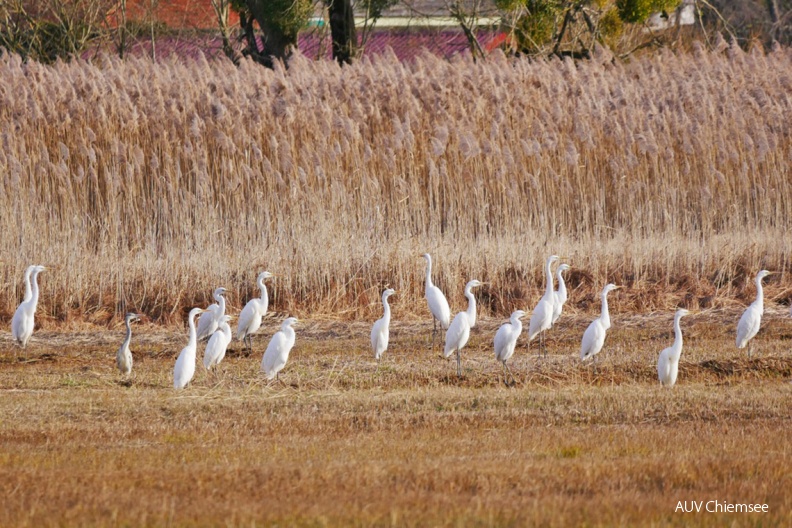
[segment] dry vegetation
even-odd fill
[[[579,337],[589,318],[565,317],[550,341],[551,356],[542,361],[520,349],[513,365],[520,384],[508,389],[498,382],[499,370],[491,356],[491,339],[499,320],[483,319],[464,354],[464,379],[456,379],[454,365],[425,350],[428,325],[394,324],[392,345],[378,371],[366,346],[367,325],[355,322],[309,323],[301,329],[282,383],[267,385],[257,373],[263,343],[247,358],[235,347],[218,378],[199,373],[191,388],[177,393],[170,388],[174,355],[186,337],[144,324],[135,335],[136,375],[125,384],[114,370],[113,354],[121,333],[36,333],[31,349],[17,357],[7,335],[0,337],[0,480],[1,526],[108,525],[173,525],[426,526],[619,525],[778,526],[792,523],[790,410],[792,361],[788,346],[792,325],[782,310],[769,311],[752,360],[733,349],[731,327],[737,311],[710,311],[685,320],[686,343],[678,385],[671,391],[657,386],[654,370],[657,352],[671,341],[671,314],[648,316],[617,315],[598,369],[575,360]],[[674,514],[677,500],[712,500],[769,503],[768,515]],[[269,318],[263,332],[270,335],[278,321]]]
[[[495,55],[485,63],[447,62],[427,56],[408,66],[386,58],[341,69],[331,63],[297,60],[288,72],[204,61],[151,63],[145,59],[78,61],[48,67],[6,56],[0,59],[0,255],[0,319],[8,321],[22,295],[22,270],[33,261],[56,267],[44,276],[39,318],[45,329],[85,322],[106,324],[128,309],[144,313],[158,323],[181,323],[190,306],[205,302],[216,285],[229,287],[232,306],[239,308],[254,291],[254,277],[263,267],[282,276],[273,282],[276,311],[349,320],[378,312],[379,293],[386,284],[397,289],[403,318],[424,317],[421,252],[431,251],[436,258],[436,282],[447,291],[453,307],[462,306],[462,284],[472,276],[491,283],[480,295],[484,315],[501,315],[536,302],[541,288],[541,263],[549,253],[567,255],[573,265],[571,311],[588,310],[605,281],[627,285],[621,307],[643,312],[683,305],[727,307],[754,295],[750,278],[761,267],[783,272],[767,285],[771,301],[789,303],[789,232],[792,215],[792,52],[784,48],[768,53],[730,49],[677,56],[664,52],[623,65],[602,56],[591,62],[511,61]]]

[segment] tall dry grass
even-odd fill
[[[792,51],[744,52],[734,46],[718,53],[700,50],[680,57],[665,51],[624,64],[601,57],[591,62],[510,60],[498,55],[484,63],[444,61],[427,55],[409,65],[388,57],[340,68],[331,63],[297,59],[288,71],[269,71],[248,63],[236,68],[226,62],[99,59],[44,66],[7,56],[0,59],[0,244],[0,315],[7,320],[22,295],[22,270],[32,262],[56,266],[42,278],[41,320],[105,322],[124,310],[137,310],[161,322],[181,320],[186,307],[207,301],[214,286],[229,287],[231,305],[239,306],[255,291],[254,276],[264,268],[282,275],[272,283],[274,310],[348,318],[376,313],[380,290],[387,284],[397,289],[401,315],[424,316],[422,252],[435,255],[435,281],[448,293],[453,307],[461,306],[463,283],[472,276],[491,283],[481,294],[484,314],[533,305],[541,289],[541,263],[550,252],[568,256],[573,264],[571,309],[588,307],[606,279],[629,286],[621,301],[634,310],[729,302],[754,295],[748,277],[761,267],[787,272],[791,254],[787,234],[792,223]],[[790,280],[785,272],[768,287],[773,300],[788,300]]]

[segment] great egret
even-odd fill
[[[757,275],[755,280],[757,291],[756,300],[745,310],[740,319],[737,328],[736,344],[738,349],[745,348],[751,339],[756,336],[760,329],[762,314],[763,316],[763,294],[762,279],[772,273],[766,270],[761,270]],[[752,344],[749,350],[749,357],[752,352]]]
[[[459,313],[455,316],[446,333],[443,357],[448,358],[455,350],[457,361],[457,373],[461,378],[461,350],[466,344],[469,338],[471,328],[475,327],[476,321],[476,301],[471,288],[480,286],[483,283],[474,279],[467,283],[464,293],[469,302],[467,310]]]
[[[540,334],[540,354],[543,349],[546,357],[546,351],[543,332],[552,326],[555,303],[555,294],[553,286],[552,264],[561,258],[555,255],[551,255],[547,260],[545,264],[545,268],[546,284],[545,293],[535,308],[530,319],[528,335],[528,347],[533,339]]]
[[[389,326],[391,315],[391,311],[388,302],[388,297],[394,294],[396,290],[390,289],[385,289],[382,295],[382,300],[384,313],[383,317],[376,321],[373,326],[371,332],[371,342],[374,353],[375,361],[379,362],[383,353],[385,352],[388,346],[389,336]]]
[[[258,331],[261,325],[263,316],[267,313],[269,300],[266,286],[264,281],[274,276],[274,275],[267,271],[262,271],[257,278],[257,284],[261,292],[261,297],[252,299],[248,302],[240,313],[239,317],[237,333],[237,339],[242,341],[246,344],[249,351],[252,351],[252,335]]]
[[[228,323],[231,319],[229,315],[224,315],[221,320],[218,330],[213,333],[208,342],[204,354],[203,363],[205,368],[208,370],[219,365],[224,358],[228,346],[232,338],[232,332]]]
[[[298,322],[297,318],[290,317],[283,322],[279,331],[275,333],[270,341],[262,359],[261,365],[261,369],[265,374],[267,380],[271,380],[276,377],[286,364],[290,351],[294,345],[296,337],[295,332],[292,326]]]
[[[554,307],[552,321],[552,325],[555,325],[562,313],[563,307],[568,298],[567,288],[563,276],[563,272],[570,269],[569,265],[563,262],[557,269],[558,290],[554,292]]]
[[[227,290],[221,286],[214,291],[213,298],[218,302],[209,306],[204,312],[198,320],[197,327],[197,338],[202,341],[209,338],[217,329],[223,316],[225,315],[226,303],[224,296]]]
[[[174,369],[174,389],[182,389],[187,386],[194,376],[196,365],[197,343],[197,336],[195,324],[195,317],[205,310],[196,307],[191,310],[188,315],[189,335],[189,340],[187,345],[181,351],[177,359]]]
[[[672,387],[675,383],[678,375],[678,365],[682,350],[683,340],[680,324],[680,319],[691,312],[685,309],[678,309],[675,315],[674,322],[674,329],[675,339],[672,346],[664,349],[660,354],[658,361],[657,368],[659,381],[662,386]]]
[[[36,309],[39,298],[38,273],[46,270],[45,266],[37,265],[32,265],[27,268],[24,275],[25,285],[25,296],[23,301],[16,310],[11,322],[12,335],[15,341],[24,348],[25,348],[33,332],[35,324],[34,319]]]
[[[437,328],[437,323],[439,320],[442,329],[448,329],[450,322],[450,308],[447,299],[440,289],[433,284],[431,278],[432,261],[429,252],[422,256],[427,262],[425,285],[425,297],[433,317],[432,349],[434,348],[434,344]]]
[[[607,296],[610,291],[620,288],[613,284],[606,285],[601,294],[602,306],[602,311],[600,317],[594,320],[588,327],[583,335],[580,354],[581,360],[585,360],[598,354],[601,350],[604,344],[607,330],[611,327],[607,300]]]
[[[127,313],[125,317],[126,333],[126,337],[117,353],[116,362],[118,368],[122,375],[129,376],[131,373],[133,365],[133,358],[130,349],[131,335],[132,337],[131,323],[139,321],[140,317],[134,313]]]
[[[522,323],[521,318],[525,316],[526,312],[522,310],[515,310],[510,317],[510,322],[502,324],[494,336],[494,347],[495,357],[497,361],[501,362],[504,370],[504,383],[508,385],[506,373],[511,377],[513,384],[515,381],[514,377],[506,362],[513,356],[518,338],[522,330]]]

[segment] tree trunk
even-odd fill
[[[326,0],[329,11],[329,19],[332,41],[332,48],[333,58],[341,64],[350,63],[355,55],[357,44],[357,39],[354,21],[354,15],[351,0]]]
[[[767,9],[769,14],[770,18],[772,24],[770,32],[770,37],[774,40],[776,39],[779,27],[780,11],[779,6],[777,0],[766,0]]]
[[[246,4],[252,18],[241,20],[241,24],[245,32],[248,43],[247,51],[254,60],[269,68],[273,68],[276,62],[281,61],[285,64],[297,46],[298,40],[298,30],[293,27],[286,27],[277,20],[272,20],[268,14],[266,2],[270,0],[247,0]],[[253,30],[253,20],[258,23],[262,33],[260,47]]]

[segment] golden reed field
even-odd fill
[[[792,238],[792,50],[662,52],[623,63],[602,54],[588,62],[512,60],[497,54],[480,63],[424,57],[407,65],[387,56],[344,67],[298,58],[287,71],[209,61],[98,58],[46,66],[0,57],[0,526],[792,526],[792,316]],[[200,366],[187,390],[173,390],[174,359],[186,342],[185,317],[191,307],[207,305],[216,286],[227,287],[232,316],[257,292],[254,280],[264,268],[272,272],[270,310],[249,354],[234,340],[217,374]],[[551,253],[565,256],[570,297],[559,322],[548,334],[546,359],[521,337],[511,365],[517,384],[507,388],[492,353],[493,334],[513,309],[532,310],[543,293],[542,263]],[[424,251],[434,255],[434,281],[447,293],[453,313],[464,309],[463,286],[472,277],[487,283],[476,290],[480,320],[462,354],[462,377],[428,345],[432,325],[424,296]],[[24,351],[10,339],[10,320],[24,293],[23,270],[32,263],[45,265],[34,335]],[[300,317],[295,346],[278,382],[266,382],[258,370],[267,342],[287,314]],[[579,362],[580,336],[599,311],[599,292],[608,281],[623,286],[609,297],[613,325],[596,364]],[[734,347],[737,319],[756,294],[753,278],[762,267],[776,273],[765,280],[765,315],[751,355]],[[697,312],[681,320],[685,340],[676,387],[660,388],[655,368],[659,352],[673,342],[673,310],[680,305]],[[390,345],[378,367],[367,340],[385,287],[395,288]],[[145,315],[132,332],[133,375],[125,379],[114,367],[127,310]],[[768,505],[764,513],[682,512],[702,503]]]

